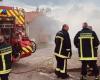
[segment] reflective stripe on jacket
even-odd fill
[[[64,30],[60,31],[56,34],[55,41],[55,55],[62,58],[70,58],[72,54],[71,51],[71,43],[69,35],[70,34],[66,31],[62,31]]]
[[[83,29],[77,33],[74,39],[74,43],[77,48],[78,48],[80,60],[97,60],[97,54],[96,47],[98,47],[99,43],[99,41],[95,32],[87,28],[85,28]]]
[[[11,55],[12,51],[12,47],[11,46],[6,44],[7,43],[3,43],[2,46],[0,43],[0,74],[5,74],[10,72],[11,71],[12,59],[12,53]]]

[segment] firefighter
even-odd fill
[[[9,73],[11,72],[12,58],[12,53],[11,55],[12,51],[12,47],[7,43],[6,43],[3,35],[0,31],[0,80],[8,80]]]
[[[56,74],[58,78],[60,78],[64,79],[69,77],[68,73],[67,75],[67,69],[66,71],[67,65],[67,59],[70,59],[72,55],[71,47],[71,43],[69,33],[68,32],[69,28],[67,24],[65,24],[62,26],[62,30],[57,33],[55,39],[55,57],[57,62],[57,66],[55,70],[55,74]]]
[[[98,47],[99,43],[98,37],[97,37],[96,33],[88,28],[88,24],[86,22],[84,23],[83,24],[83,29],[77,33],[74,39],[74,43],[76,47],[77,49],[78,47],[80,61],[82,62],[81,74],[82,76],[80,80],[87,80],[87,65],[89,64],[93,64],[91,66],[93,69],[93,71],[95,78],[94,80],[99,80],[99,71],[97,65],[97,55],[96,48]]]

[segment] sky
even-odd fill
[[[62,5],[72,3],[76,4],[74,3],[93,3],[98,5],[99,7],[100,0],[4,0],[2,1],[4,5],[6,4],[10,5],[8,4],[12,5],[10,4],[14,5],[12,4],[16,5],[18,2],[18,4],[22,2],[23,4],[35,6],[46,5]]]
[[[49,8],[51,9],[51,13],[49,15],[53,17],[55,19],[57,19],[64,23],[65,21],[66,23],[65,19],[66,17],[67,18],[69,18],[67,20],[66,18],[66,20],[70,21],[70,22],[72,21],[68,20],[69,19],[71,18],[72,19],[73,17],[73,20],[76,19],[77,16],[79,17],[77,18],[80,18],[85,21],[86,20],[87,22],[89,18],[90,21],[90,18],[93,18],[98,20],[100,17],[99,18],[100,8],[100,4],[99,6],[100,0],[2,0],[4,1],[0,2],[0,5],[5,5],[17,7],[21,7],[27,10],[28,11],[32,10],[37,7]],[[86,17],[87,19],[87,20],[85,19]],[[77,20],[75,20],[75,21],[76,22]],[[58,13],[60,14],[57,14]]]
[[[68,24],[70,28],[69,32],[72,38],[74,38],[74,35],[83,27],[81,27],[83,22],[89,22],[87,23],[91,26],[93,26],[93,30],[96,31],[99,38],[100,40],[100,30],[99,32],[100,28],[100,7],[99,3],[100,5],[100,0],[2,0],[4,1],[0,2],[0,5],[5,5],[17,7],[21,7],[27,10],[28,11],[32,10],[37,7],[42,8],[50,8],[51,10],[48,14],[47,13],[48,17],[53,18],[51,19],[57,20],[60,25],[59,28],[60,29],[62,24],[66,23]]]
[[[52,7],[57,6],[61,6],[73,4],[73,5],[84,4],[93,4],[100,7],[99,2],[100,4],[100,0],[2,0],[4,1],[0,2],[0,5],[6,5],[13,6],[17,6],[27,8],[31,7],[29,8],[36,6],[34,7],[39,6],[45,5],[48,6],[54,6]]]

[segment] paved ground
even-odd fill
[[[54,59],[53,53],[54,47],[52,46],[48,46],[50,47],[45,48],[47,47],[40,49],[38,49],[35,53],[30,56],[26,58],[21,59],[21,60],[13,65],[13,69],[10,75],[10,80],[60,80],[62,79],[57,79],[54,73],[54,71],[56,64],[55,57]],[[69,74],[75,79],[68,79],[71,80],[78,80],[80,76],[79,73],[80,75],[80,69],[79,69],[81,65],[79,61],[78,62],[77,52],[73,51],[73,56],[71,60],[68,60],[68,70]],[[89,78],[89,80],[93,80],[93,78]],[[98,63],[100,63],[99,61]]]

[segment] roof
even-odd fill
[[[0,9],[15,9],[13,7],[5,6],[0,6]]]

